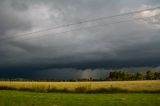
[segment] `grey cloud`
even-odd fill
[[[21,11],[17,11],[17,9],[16,9],[11,6],[9,1],[8,0],[6,1],[0,1],[0,35],[3,36],[5,35],[6,36],[9,31],[17,30],[17,31],[21,30],[19,31],[23,31],[31,29],[31,23],[28,17],[30,16],[26,15],[28,14]]]
[[[58,30],[49,31],[42,33],[33,34],[25,36],[17,37],[17,39],[12,39],[8,41],[4,45],[0,47],[0,66],[5,67],[16,66],[15,70],[19,65],[23,70],[23,66],[35,66],[36,68],[32,68],[37,70],[42,68],[37,68],[43,66],[48,68],[48,69],[52,69],[56,67],[61,68],[67,68],[65,67],[74,68],[88,68],[92,69],[92,67],[97,68],[111,68],[120,64],[120,67],[125,67],[133,65],[133,66],[137,65],[143,67],[147,65],[159,65],[159,58],[160,49],[158,45],[160,45],[159,34],[159,28],[151,23],[145,24],[145,22],[141,20],[100,27],[88,28],[83,27],[113,22],[134,18],[134,16],[129,16],[124,18],[116,18],[108,20],[104,20],[100,22],[90,23],[85,24],[77,26],[73,26],[68,28],[62,28]],[[144,5],[154,6],[157,5],[144,0],[140,1],[136,1],[122,0],[119,1],[115,0],[98,0],[100,1],[94,0],[46,0],[45,2],[41,0],[34,0],[30,1],[26,0],[18,0],[14,1],[9,0],[0,2],[0,31],[4,34],[10,36],[11,32],[19,33],[23,33],[38,29],[45,28],[49,26],[60,25],[70,23],[78,22],[82,19],[90,19],[102,16],[109,16],[114,14],[118,14],[125,8],[130,8],[130,10],[140,8]],[[53,33],[64,31],[71,30],[69,29],[82,28],[81,30],[74,31],[66,33],[55,34]],[[80,74],[86,73],[90,73],[91,69],[82,73]],[[159,17],[156,17],[156,20],[159,20]],[[26,38],[30,38],[31,39],[22,40]],[[85,77],[88,75],[84,74],[83,77]],[[96,73],[99,71],[92,71]]]
[[[18,11],[25,11],[29,9],[28,5],[23,1],[21,1],[17,0],[19,1],[15,0],[13,1],[11,1],[10,6]]]

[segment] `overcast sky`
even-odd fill
[[[27,34],[26,33],[37,31],[56,26],[79,22],[85,20],[92,19],[120,14],[139,10],[143,10],[148,8],[152,8],[160,6],[160,0],[0,0],[0,67],[1,77],[6,76],[14,72],[14,75],[18,75],[15,77],[21,77],[19,70],[23,71],[23,76],[34,76],[32,77],[40,76],[42,77],[45,72],[45,76],[60,78],[71,78],[80,77],[84,78],[88,73],[92,73],[93,76],[98,73],[103,75],[108,72],[103,70],[119,69],[132,67],[142,69],[157,67],[160,65],[160,15],[160,9],[156,9],[151,11],[145,11],[127,16],[116,17],[114,18],[85,23],[68,27],[64,27],[39,33]],[[119,22],[125,20],[131,20],[137,18],[144,18],[143,20],[137,20],[104,26],[103,24]],[[151,16],[155,16],[157,17],[146,18]],[[74,31],[69,30],[79,29]],[[98,27],[91,27],[96,26]]]

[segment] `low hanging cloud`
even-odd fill
[[[86,79],[91,79],[89,78],[96,79],[101,79],[103,80],[107,78],[109,74],[109,72],[116,71],[126,70],[130,72],[131,73],[141,72],[145,73],[146,71],[151,70],[159,71],[160,69],[159,65],[158,67],[132,67],[128,68],[114,69],[100,69],[102,68],[96,69],[77,69],[71,68],[55,69],[42,70],[38,70],[26,71],[22,70],[16,71],[18,70],[12,71],[1,71],[0,78],[22,78],[38,80],[40,79],[43,80],[69,80]]]

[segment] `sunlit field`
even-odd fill
[[[160,104],[160,80],[149,80],[147,81],[118,81],[86,82],[17,82],[1,81],[0,84],[0,106],[145,106],[159,106]]]
[[[113,81],[95,82],[17,82],[1,81],[0,84],[0,89],[3,90],[7,90],[5,89],[12,90],[30,91],[41,92],[63,92],[82,93],[86,92],[90,93],[95,92],[95,93],[108,92],[141,92],[146,93],[144,92],[151,93],[159,93],[160,91],[160,80],[149,80],[147,81]]]

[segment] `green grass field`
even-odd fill
[[[46,93],[30,92],[18,91],[0,90],[0,106],[160,106],[160,94],[153,94],[135,93],[125,93],[107,94],[81,94],[63,93]]]

